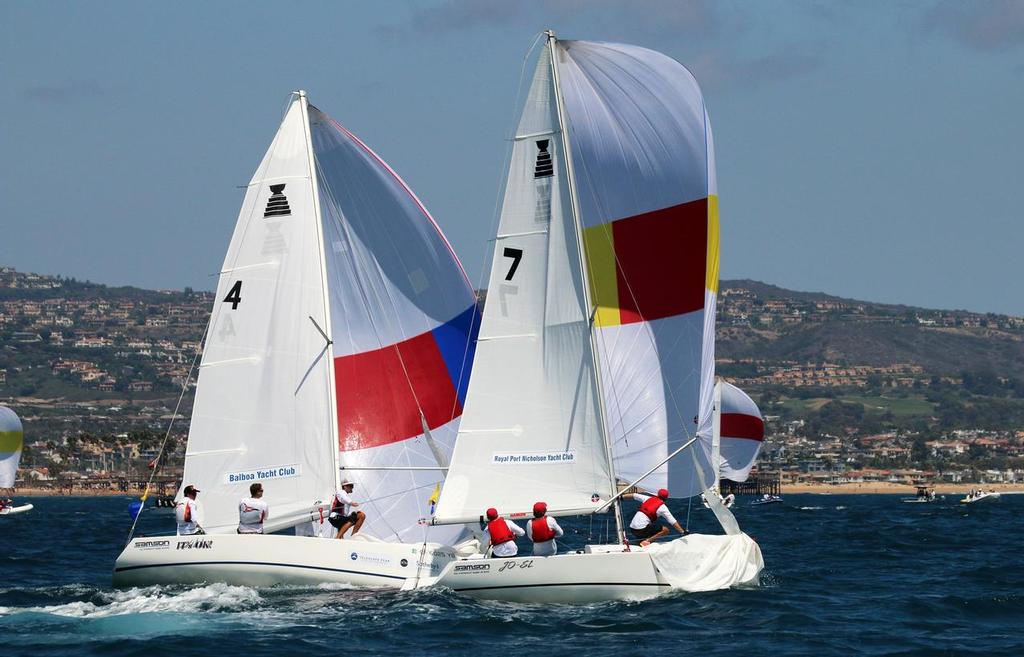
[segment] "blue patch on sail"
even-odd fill
[[[464,405],[481,318],[478,306],[474,305],[450,321],[431,331],[447,368],[452,382],[456,389],[460,405]]]

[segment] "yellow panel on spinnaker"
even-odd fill
[[[23,432],[19,431],[4,431],[0,433],[0,454],[11,453],[20,450],[23,445]]]
[[[718,291],[719,281],[720,251],[720,236],[719,207],[717,195],[708,195],[708,222],[706,268],[706,288],[715,295]]]
[[[618,283],[616,269],[616,260],[612,227],[610,223],[584,229],[583,234],[584,247],[586,251],[592,300],[596,307],[595,325],[599,327],[606,326],[616,326],[621,324],[621,315],[619,306]]]

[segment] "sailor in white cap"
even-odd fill
[[[328,520],[330,524],[338,529],[336,538],[341,539],[348,530],[352,528],[352,536],[359,532],[365,520],[365,514],[360,511],[355,511],[352,507],[359,507],[359,503],[354,501],[351,496],[354,488],[354,483],[346,479],[341,483],[341,489],[334,494],[331,511]]]

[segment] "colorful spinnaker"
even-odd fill
[[[316,108],[300,92],[295,95],[271,145],[250,182],[222,270],[200,370],[183,480],[202,490],[207,532],[233,532],[237,524],[237,503],[253,481],[262,481],[271,510],[266,527],[270,531],[308,522],[316,502],[327,502],[339,483],[339,466],[353,483],[368,518],[362,532],[388,541],[424,540],[431,492],[444,476],[424,431],[444,455],[450,454],[460,416],[473,353],[472,335],[479,324],[475,294],[453,252],[426,209],[392,169],[360,140]],[[460,527],[430,529],[431,541],[450,542],[462,532]]]
[[[0,406],[0,489],[15,487],[16,475],[23,448],[23,427],[20,420],[13,410],[5,406]]]
[[[720,478],[741,482],[747,479],[759,453],[765,436],[765,424],[760,411],[755,402],[741,389],[725,381],[719,381],[721,401],[719,463],[719,474]]]
[[[668,487],[674,497],[695,496],[716,480],[711,455],[714,370],[714,331],[719,257],[717,192],[712,134],[699,85],[686,68],[663,54],[633,45],[561,40],[557,53],[580,220],[587,258],[608,430],[613,447],[616,475],[629,483],[696,436],[698,442],[643,480],[648,489]]]

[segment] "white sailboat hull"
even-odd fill
[[[237,585],[268,586],[279,584],[313,585],[325,583],[338,583],[364,587],[402,587],[408,579],[436,576],[457,556],[452,548],[432,543],[406,544],[354,539],[333,539],[293,536],[209,534],[202,535],[135,538],[125,547],[114,565],[113,584],[117,587],[143,586],[159,584],[190,584],[220,582]]]
[[[737,536],[691,535],[659,546],[653,550],[635,547],[629,552],[622,552],[622,546],[588,546],[587,551],[546,557],[522,556],[506,559],[461,559],[446,566],[440,577],[420,580],[417,587],[440,586],[476,598],[527,603],[589,603],[613,600],[644,600],[675,590],[706,591],[755,584],[764,565],[758,545],[743,533]],[[666,559],[675,563],[666,570]]]
[[[997,500],[1000,496],[1000,492],[984,492],[978,495],[966,497],[960,500],[961,503],[968,504],[979,502],[985,500]]]
[[[8,507],[0,511],[0,516],[7,515],[13,515],[23,513],[31,510],[35,507],[31,504],[24,504],[24,505],[13,507]]]

